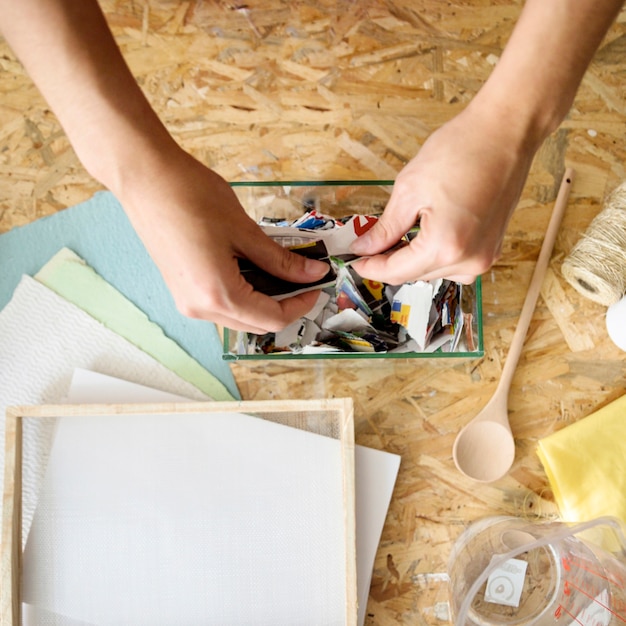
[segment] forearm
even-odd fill
[[[492,74],[475,99],[473,106],[484,107],[490,115],[499,115],[518,125],[521,135],[526,137],[530,148],[536,148],[561,122],[568,113],[584,74],[602,40],[623,4],[623,0],[528,0],[502,56]]]
[[[92,0],[0,0],[0,26],[2,33],[57,116],[78,156],[91,174],[112,190],[119,193],[130,178],[143,175],[149,166],[147,162],[172,146],[173,141],[150,106],[129,70],[113,38],[98,4]]]
[[[295,282],[315,282],[328,272],[328,266],[288,251],[269,239],[246,213],[227,181],[182,150],[173,140],[149,104],[124,61],[96,0],[0,0],[0,29],[58,117],[84,166],[99,180],[116,194],[142,241],[161,272],[181,313],[210,320],[228,327],[259,333],[280,329],[298,319],[313,307],[317,294],[311,292],[278,302],[254,290],[239,272],[238,258],[245,257],[272,275]]]

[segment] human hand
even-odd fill
[[[521,127],[504,116],[495,115],[474,102],[459,115],[443,126],[429,137],[418,154],[398,175],[388,204],[377,224],[353,244],[352,251],[360,255],[373,255],[352,265],[364,277],[393,284],[416,280],[430,280],[444,278],[468,284],[485,271],[499,258],[502,242],[509,219],[519,199],[537,146],[528,140]],[[406,246],[387,254],[380,254],[393,247],[420,219],[420,233]]]
[[[265,235],[257,224],[245,213],[232,189],[225,180],[176,146],[168,155],[165,163],[150,163],[149,176],[133,175],[130,182],[123,185],[118,195],[134,227],[159,269],[180,311],[187,316],[209,320],[229,328],[259,333],[278,330],[307,313],[314,305],[318,295],[317,290],[279,301],[255,291],[241,275],[237,258],[246,258],[270,274],[295,282],[312,282],[323,277],[329,270],[327,263],[308,259],[284,249]]]

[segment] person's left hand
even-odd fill
[[[187,316],[212,321],[232,329],[243,330],[260,334],[281,329],[305,314],[315,306],[319,291],[312,291],[278,301],[253,289],[240,272],[238,259],[245,258],[272,275],[293,282],[313,282],[322,278],[329,270],[328,264],[301,256],[283,248],[266,235],[245,212],[232,189],[225,180],[171,142],[166,154],[144,152],[144,160],[118,189],[118,196],[134,227],[160,271],[180,311]]]

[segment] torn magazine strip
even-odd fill
[[[299,283],[283,280],[268,273],[246,259],[238,259],[240,271],[244,278],[257,290],[278,300],[332,285],[336,279],[336,272],[333,266],[337,261],[348,263],[359,258],[350,252],[350,246],[354,240],[369,229],[377,221],[377,217],[354,215],[344,224],[334,219],[329,227],[329,220],[324,220],[318,212],[314,210],[304,215],[304,218],[313,214],[314,219],[307,220],[300,218],[295,222],[306,226],[285,226],[282,220],[272,224],[265,223],[262,227],[263,232],[283,247],[309,258],[324,261],[329,264],[329,271],[322,279],[312,283]],[[316,223],[319,228],[312,228]]]
[[[283,221],[280,226],[263,226],[264,231],[281,245],[301,254],[329,262],[331,269],[321,282],[309,285],[281,281],[252,267],[246,268],[244,262],[242,273],[260,291],[279,299],[314,289],[322,289],[316,307],[308,314],[280,332],[261,335],[237,333],[237,354],[318,354],[342,352],[367,353],[454,352],[465,338],[463,331],[466,316],[461,309],[462,285],[446,280],[409,282],[399,286],[392,286],[362,278],[349,266],[356,257],[349,252],[350,243],[375,223],[377,217],[357,215],[343,220],[333,220],[332,226],[317,213],[314,220],[323,225],[319,229],[297,228]],[[312,225],[306,215],[297,222]],[[404,246],[416,233],[412,232],[402,241]]]
[[[296,283],[281,279],[266,272],[246,259],[238,259],[239,268],[242,275],[256,290],[279,300],[309,291],[319,289],[333,285],[336,279],[336,272],[333,268],[324,240],[310,240],[285,246],[294,252],[309,258],[328,262],[330,271],[321,279],[312,283]],[[294,239],[290,237],[290,242]]]

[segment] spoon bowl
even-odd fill
[[[468,424],[461,430],[455,441],[453,449],[453,456],[457,466],[463,473],[479,482],[492,482],[502,477],[512,465],[515,455],[515,445],[506,413],[493,413],[483,410]],[[499,416],[507,419],[495,419]]]
[[[515,457],[515,444],[508,417],[508,396],[511,383],[521,352],[556,238],[568,200],[574,173],[569,167],[565,172],[531,281],[498,385],[490,401],[457,435],[453,448],[453,458],[457,468],[465,475],[479,482],[493,482],[506,474],[512,465]]]

